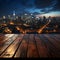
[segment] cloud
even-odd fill
[[[44,13],[48,13],[52,11],[59,10],[60,9],[59,4],[60,6],[60,1],[59,3],[60,0],[28,0],[28,1],[25,6],[26,6],[26,9],[25,10],[35,13],[34,12]],[[29,5],[29,3],[30,3],[30,4]]]
[[[43,14],[44,13],[48,13],[54,11],[60,11],[60,0],[0,0],[0,15],[3,14],[8,14],[12,12],[14,9],[17,13],[24,12],[29,12],[34,13],[35,12]]]
[[[41,9],[42,12],[45,12],[43,11],[48,12],[53,11],[55,7],[58,7],[59,10],[59,7],[55,5],[58,5],[57,1],[58,2],[57,0],[35,0],[35,5],[37,9]]]
[[[58,1],[56,5],[54,6],[53,10],[56,11],[60,11],[60,0],[56,0]]]
[[[44,8],[50,5],[52,1],[53,0],[35,0],[35,4],[36,8]]]

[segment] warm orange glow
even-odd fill
[[[12,22],[9,23],[12,25],[14,25],[14,23]]]
[[[20,30],[20,28],[18,27],[15,28],[18,30]]]
[[[2,24],[2,26],[7,26],[7,24]]]
[[[47,26],[51,21],[50,19],[49,22],[42,27],[42,28],[38,30],[38,33],[42,33],[43,29],[47,27]]]
[[[13,32],[9,29],[7,28],[3,31],[7,33],[9,33],[7,32],[11,33]]]
[[[55,28],[53,31],[56,32]]]
[[[24,26],[28,27],[30,25],[24,24]]]

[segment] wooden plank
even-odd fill
[[[18,38],[14,37],[16,38],[10,37],[7,42],[6,41],[2,47],[0,47],[0,55],[3,54],[6,49]]]
[[[36,46],[34,42],[34,34],[30,34],[29,41],[28,49],[27,54],[28,59],[29,58],[34,57],[39,57],[38,53],[37,52]]]
[[[60,37],[59,39],[56,34],[56,37],[55,34],[53,38],[51,34],[50,37],[52,37],[55,42],[59,45],[59,49],[60,47]]]
[[[22,42],[19,48],[14,57],[16,58],[17,57],[27,57],[27,52],[29,40],[28,40],[30,35],[27,34],[23,37]]]
[[[57,39],[56,41],[56,37],[55,40],[50,34],[49,36],[47,35],[44,36],[47,37],[50,42],[54,45],[56,49],[60,48],[60,43]]]
[[[60,40],[60,34],[54,34],[55,37],[54,38],[56,37],[58,40],[59,42]]]
[[[3,57],[8,58],[9,58],[13,56],[18,46],[19,42],[21,42],[21,38],[25,35],[21,35],[19,39],[18,37],[13,43],[14,44],[12,44],[6,49],[8,50],[4,50],[6,51],[0,56],[1,57],[5,58]]]
[[[60,38],[60,34],[53,34],[57,37]]]
[[[60,57],[60,35],[58,34],[18,34],[20,35],[16,38],[18,39],[12,39],[10,38],[6,41],[8,42],[4,41],[6,45],[7,44],[8,45],[1,47],[0,48],[1,49],[0,54],[2,50],[2,52],[3,52],[0,57],[5,58],[15,57],[13,58],[22,57],[26,57],[30,58],[31,57],[36,57],[34,58],[39,57]],[[10,46],[9,44],[10,42]],[[11,40],[10,41],[10,39],[11,39]],[[13,42],[13,43],[12,44],[12,42]],[[4,48],[4,49],[3,50],[3,48]],[[7,49],[6,50],[6,48],[7,48]]]
[[[45,46],[47,49],[48,53],[48,57],[53,57],[53,49],[56,49],[54,47],[44,35],[44,34],[40,35],[39,36],[42,42]]]
[[[48,36],[45,35],[48,39],[54,46],[54,49],[52,49],[53,51],[53,57],[60,57],[60,44],[59,44],[53,39],[49,36],[47,35]]]
[[[35,38],[36,42],[38,51],[41,58],[42,57],[48,57],[48,53],[47,49],[43,43],[42,42],[38,35],[36,33]]]

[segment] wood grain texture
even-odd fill
[[[7,43],[5,42],[9,42],[10,43],[5,46],[3,45],[1,46],[0,44],[0,58],[13,58],[11,57],[17,58],[22,57],[23,58],[27,57],[28,58],[35,58],[40,57],[40,58],[44,57],[42,58],[51,57],[60,57],[60,34],[19,34],[17,38],[14,40],[10,41],[11,39],[12,38],[8,38],[8,41],[6,41],[3,40],[5,40],[5,39],[0,40],[2,42],[3,42],[4,41],[4,42],[5,45]],[[0,37],[1,39],[1,34]],[[3,35],[2,34],[2,36],[3,36]],[[5,38],[5,37],[4,36],[4,38]],[[2,44],[2,43],[1,43],[1,44]]]

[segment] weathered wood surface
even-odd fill
[[[1,43],[2,40],[0,40],[1,44],[0,42],[0,58],[13,58],[11,57],[17,58],[22,57],[22,58],[26,57],[29,58],[34,57],[32,58],[41,57],[60,57],[60,35],[58,34],[19,34],[17,38],[15,39],[9,38],[6,40],[4,40],[3,39],[5,45],[2,45],[2,41]],[[11,42],[11,40],[12,40],[12,41]]]

